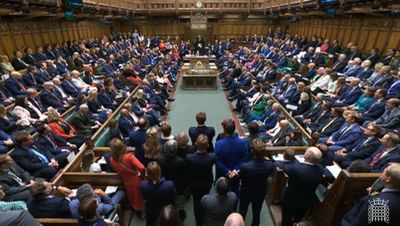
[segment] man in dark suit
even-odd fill
[[[321,137],[328,137],[339,129],[340,129],[343,124],[345,121],[345,120],[342,115],[343,113],[343,109],[338,107],[334,108],[332,108],[331,113],[331,115],[329,119],[326,123],[319,126],[314,132],[318,133]]]
[[[49,151],[53,155],[55,160],[59,163],[60,167],[61,168],[62,168],[67,165],[68,161],[67,157],[71,152],[72,151],[78,151],[77,146],[68,142],[64,139],[60,137],[53,135],[50,130],[47,124],[43,123],[44,124],[40,124],[37,128],[38,136],[35,143],[37,148],[40,150],[45,150]]]
[[[332,67],[332,71],[334,72],[343,73],[344,70],[347,65],[346,55],[344,54],[340,54],[337,61],[336,61]]]
[[[240,168],[239,175],[241,180],[240,197],[240,202],[239,211],[241,215],[245,218],[247,213],[249,203],[252,203],[253,219],[252,226],[258,226],[260,222],[260,214],[261,210],[266,194],[266,190],[268,178],[273,174],[274,170],[274,163],[270,160],[265,160],[264,157],[265,145],[261,139],[257,138],[252,141],[251,146],[251,150],[254,157],[252,161],[242,164]]]
[[[46,55],[43,51],[43,48],[41,47],[37,47],[36,52],[33,56],[35,60],[35,61],[39,62],[40,61],[44,61],[48,60],[47,56]]]
[[[362,91],[359,86],[360,82],[360,79],[358,78],[351,78],[350,83],[350,89],[343,97],[336,100],[333,104],[336,107],[341,107],[350,105],[355,103],[358,99],[362,93]]]
[[[209,193],[213,182],[213,167],[215,163],[216,158],[214,153],[208,153],[207,150],[209,143],[208,138],[206,134],[200,134],[197,136],[196,143],[197,151],[192,154],[188,154],[186,157],[186,170],[187,180],[191,189],[193,196],[193,206],[196,222],[196,226],[202,226],[202,222],[204,217],[204,211],[201,206],[200,201],[203,196]]]
[[[400,126],[400,99],[394,98],[390,98],[386,103],[386,109],[384,113],[376,120],[372,121],[376,124],[380,126],[384,129],[387,130],[391,130],[398,129]]]
[[[340,129],[332,134],[330,137],[326,138],[321,138],[320,137],[319,142],[325,144],[329,146],[329,151],[334,152],[335,152],[343,148],[348,148],[352,146],[359,139],[362,134],[362,132],[359,124],[358,124],[360,120],[360,116],[357,112],[353,111],[349,111],[345,116],[346,123],[344,123]]]
[[[60,112],[64,112],[70,106],[67,102],[62,99],[59,98],[54,92],[54,85],[50,82],[46,82],[43,84],[43,88],[40,94],[40,100],[44,108],[46,108],[51,107],[56,109]]]
[[[11,62],[11,63],[15,70],[19,71],[20,70],[26,69],[28,65],[22,58],[23,58],[22,53],[19,51],[14,51],[14,54],[15,56]]]
[[[12,156],[15,162],[25,170],[35,177],[41,177],[46,179],[50,181],[53,177],[57,174],[59,165],[57,161],[54,159],[52,154],[46,150],[38,150],[32,146],[34,142],[32,136],[26,131],[21,131],[17,133],[17,134],[15,139],[16,143]]]
[[[363,132],[363,136],[349,149],[344,148],[336,152],[334,160],[343,168],[349,167],[352,161],[359,159],[364,159],[368,158],[378,149],[381,144],[378,138],[381,133],[381,128],[373,123],[369,123],[365,128],[362,128]]]
[[[189,135],[193,145],[195,145],[197,138],[200,134],[205,134],[208,138],[209,143],[208,148],[208,152],[214,152],[213,142],[212,141],[215,135],[215,131],[214,127],[209,127],[205,125],[206,119],[206,113],[204,112],[198,112],[196,115],[196,120],[198,124],[197,127],[190,127],[189,130]]]
[[[123,108],[122,110],[121,108],[120,115],[121,115],[118,121],[118,128],[119,128],[124,139],[128,139],[129,138],[129,134],[130,132],[135,130],[136,123],[134,118],[129,114],[129,110],[125,108]],[[138,120],[137,118],[136,120]]]
[[[366,107],[364,112],[362,112],[362,119],[365,121],[371,121],[375,120],[381,116],[384,112],[385,111],[386,101],[385,99],[387,92],[385,89],[379,89],[375,91],[374,96],[374,102],[368,106]]]
[[[19,200],[23,201],[27,201],[31,196],[29,188],[33,183],[33,177],[27,172],[17,165],[10,156],[6,154],[2,154],[0,157],[0,183],[5,193],[4,201],[17,201]]]
[[[218,141],[217,142],[215,147],[216,161],[216,176],[229,178],[232,182],[231,190],[238,194],[239,185],[238,172],[240,165],[246,161],[248,157],[248,151],[247,144],[245,139],[239,138],[234,136],[235,130],[235,125],[234,120],[230,119],[225,121],[223,125],[226,137]]]
[[[80,133],[86,135],[91,135],[95,130],[99,128],[101,124],[97,121],[93,121],[93,120],[89,118],[88,113],[89,113],[89,109],[87,105],[83,104],[79,106],[79,111],[77,112],[72,120],[72,124],[75,129]]]
[[[387,65],[385,65],[380,69],[379,74],[377,74],[378,77],[374,79],[374,82],[370,85],[373,86],[375,88],[383,88],[388,89],[391,84],[392,84],[393,78],[393,77],[390,71],[391,71],[391,67]]]
[[[361,68],[354,76],[358,78],[359,78],[364,81],[365,80],[371,76],[371,75],[374,71],[370,68],[371,64],[371,61],[369,60],[364,60],[361,64]]]
[[[64,91],[69,95],[76,98],[79,94],[80,92],[79,88],[74,85],[71,80],[71,75],[67,72],[68,73],[64,73],[63,76],[64,79],[62,80],[61,85]]]
[[[396,214],[400,212],[400,178],[399,174],[400,170],[400,164],[394,163],[387,167],[384,171],[380,179],[384,186],[383,190],[379,193],[375,192],[361,199],[344,217],[341,222],[341,226],[354,226],[377,225],[400,225],[400,214]],[[376,212],[381,214],[373,216],[375,213],[374,208],[381,208],[382,212]]]
[[[323,174],[323,168],[318,163],[323,155],[317,147],[308,147],[304,156],[306,162],[292,165],[288,164],[283,164],[280,166],[289,177],[287,186],[284,191],[282,198],[282,220],[281,226],[291,226],[300,221],[301,221],[308,208],[310,208],[315,200],[315,191],[318,185],[321,183]]]
[[[5,80],[5,85],[6,87],[10,92],[14,98],[20,95],[26,96],[27,95],[26,90],[26,88],[22,82],[22,76],[19,72],[15,71],[14,71],[10,73],[10,77],[9,78]]]
[[[272,106],[272,113],[263,120],[264,121],[259,124],[260,125],[260,129],[259,132],[262,133],[268,131],[268,130],[273,128],[276,124],[280,115],[280,106],[278,103],[274,103]]]
[[[362,56],[362,55],[360,51],[359,51],[357,46],[356,45],[352,45],[350,48],[350,51],[348,55],[349,59],[350,60],[354,60],[356,58],[360,58],[361,60]]]
[[[69,207],[70,199],[73,195],[73,192],[69,189],[65,187],[59,186],[52,186],[52,184],[41,179],[39,179],[31,186],[32,198],[28,201],[27,206],[30,213],[36,218],[67,218],[71,217]],[[54,196],[54,192],[58,191],[64,196],[62,197]]]
[[[129,132],[129,145],[133,147],[135,147],[135,155],[138,160],[142,162],[145,162],[144,153],[144,151],[142,147],[145,142],[146,138],[147,125],[148,123],[147,119],[143,117],[142,117],[138,119],[137,126],[140,127],[136,130],[133,130]]]
[[[325,125],[330,119],[331,114],[332,110],[332,105],[328,102],[324,102],[322,105],[322,111],[317,117],[306,119],[306,121],[303,121],[311,131],[315,131],[320,125]]]
[[[388,132],[380,140],[382,144],[380,148],[372,155],[365,161],[368,162],[368,163],[372,172],[381,172],[391,163],[396,162],[400,162],[400,151],[399,147],[397,147],[400,143],[400,139],[398,134],[392,132]]]
[[[25,55],[24,59],[23,57],[24,62],[25,62],[30,65],[35,65],[36,61],[33,55],[33,52],[31,48],[26,48],[24,49]]]
[[[397,78],[388,88],[388,95],[389,97],[393,97],[400,98],[400,71],[398,71],[396,75],[396,79]]]

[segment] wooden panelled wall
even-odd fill
[[[371,48],[376,47],[380,49],[381,53],[390,48],[400,48],[400,19],[386,18],[387,19],[375,18],[345,18],[341,19],[333,18],[331,19],[304,19],[297,23],[293,23],[289,24],[289,32],[293,34],[305,35],[310,38],[314,34],[331,40],[335,39],[339,40],[340,44],[344,46],[349,42],[353,42],[361,49],[368,52]]]
[[[13,57],[13,51],[18,49],[22,50],[27,47],[31,48],[35,51],[36,46],[42,46],[46,44],[50,44],[61,43],[67,41],[77,40],[91,37],[95,37],[99,38],[103,35],[109,35],[111,32],[111,26],[102,25],[95,21],[65,22],[49,22],[41,21],[39,22],[4,22],[0,23],[0,54],[7,54],[11,57]]]
[[[207,25],[208,34],[207,41],[211,41],[215,39],[223,40],[229,38],[235,38],[237,39],[249,35],[251,36],[255,34],[259,35],[263,35],[267,34],[268,30],[273,25],[264,23],[246,23],[242,21],[238,20],[237,21],[227,22],[222,23],[210,22]],[[172,23],[160,24],[148,22],[149,23],[126,23],[118,27],[114,27],[114,29],[124,32],[125,31],[132,31],[135,29],[146,35],[153,36],[157,35],[163,38],[167,37],[168,35],[171,37],[179,36],[185,39],[190,38],[190,24],[182,24]]]

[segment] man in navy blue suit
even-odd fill
[[[138,160],[142,162],[145,162],[144,155],[144,151],[142,147],[145,142],[146,138],[147,124],[147,119],[143,117],[139,118],[139,119],[137,123],[138,129],[136,130],[132,130],[129,134],[129,145],[133,147],[135,147],[135,155]]]
[[[260,214],[261,210],[266,194],[267,182],[269,177],[273,174],[274,170],[274,163],[270,160],[264,160],[265,148],[265,144],[261,139],[257,138],[251,142],[251,150],[254,157],[252,161],[242,164],[240,168],[239,175],[241,180],[240,195],[240,203],[239,210],[244,219],[245,218],[250,202],[252,205],[253,215],[253,219],[252,226],[258,226],[260,223]]]
[[[368,163],[372,172],[382,172],[390,163],[395,162],[400,162],[400,148],[399,150],[398,146],[400,143],[400,139],[398,134],[391,132],[387,132],[380,140],[382,144],[373,155],[372,155],[367,159],[366,160]]]
[[[16,144],[14,150],[12,153],[12,157],[17,164],[30,173],[33,177],[41,177],[50,180],[58,173],[59,163],[55,160],[53,155],[47,150],[39,150],[33,147],[33,143],[34,143],[32,135],[26,131],[21,131],[17,133],[15,140]]]
[[[304,156],[305,162],[297,164],[283,164],[280,166],[289,177],[287,186],[284,191],[282,198],[282,220],[281,226],[293,226],[295,222],[301,221],[308,208],[310,208],[315,200],[315,191],[318,185],[321,183],[323,174],[323,168],[318,163],[323,155],[317,147],[308,147]]]
[[[135,118],[132,117],[132,115],[130,115],[129,110],[126,108],[122,108],[120,112],[120,117],[118,120],[118,127],[121,132],[122,136],[126,139],[129,138],[129,133],[132,131],[134,131],[136,125]],[[138,120],[136,117],[136,121]]]
[[[67,218],[71,217],[69,207],[70,199],[73,195],[73,192],[69,189],[65,187],[59,186],[52,186],[52,184],[41,179],[37,179],[34,184],[30,187],[32,194],[33,198],[29,199],[27,203],[28,210],[34,217],[39,218]],[[54,196],[54,191],[58,191],[64,196],[62,197]]]
[[[20,95],[22,95],[27,96],[26,89],[22,81],[22,76],[19,72],[15,71],[14,71],[10,73],[10,77],[9,78],[5,80],[5,85],[6,87],[10,92],[14,98]]]
[[[238,175],[240,165],[246,161],[248,157],[248,152],[247,143],[245,139],[239,138],[234,136],[235,130],[235,122],[231,119],[227,119],[223,125],[225,133],[225,138],[218,141],[215,146],[216,162],[216,178],[223,177],[229,178],[232,181],[231,186],[233,192],[238,193],[239,186],[239,182]]]
[[[208,138],[209,143],[208,148],[208,152],[214,152],[213,139],[215,135],[215,131],[214,127],[210,127],[205,125],[206,119],[206,113],[202,111],[203,112],[198,112],[196,115],[196,120],[198,124],[197,127],[190,127],[189,130],[189,135],[193,145],[195,145],[197,138],[200,134],[205,134]]]
[[[193,207],[197,226],[202,226],[204,215],[204,211],[201,205],[200,201],[203,196],[209,193],[211,187],[214,180],[213,175],[213,167],[215,163],[216,158],[214,153],[208,153],[207,150],[209,143],[208,138],[206,134],[200,134],[197,138],[196,142],[197,150],[195,153],[186,155],[186,161],[187,181],[190,186],[193,196]]]
[[[398,71],[396,77],[398,78],[389,86],[388,91],[388,95],[389,97],[393,97],[400,98],[400,71]]]
[[[359,139],[362,134],[362,132],[359,124],[360,118],[359,113],[354,111],[348,111],[343,115],[345,115],[345,119],[346,121],[339,130],[333,133],[330,137],[326,138],[320,138],[318,142],[323,143],[329,146],[329,151],[331,151],[335,152],[343,148],[348,148],[352,145]]]
[[[351,162],[358,159],[364,159],[368,158],[378,149],[381,144],[378,138],[382,131],[380,127],[370,122],[365,128],[362,128],[363,132],[363,136],[350,148],[346,149],[346,148],[341,149],[335,153],[335,162],[339,164],[342,168],[346,168],[350,166]]]
[[[274,128],[274,127],[276,124],[280,115],[280,106],[278,103],[274,103],[272,106],[272,113],[266,117],[263,121],[259,123],[260,127],[259,132],[261,132],[263,133],[269,130],[270,129]]]
[[[64,91],[69,95],[76,98],[80,92],[79,88],[74,85],[71,80],[71,76],[68,72],[63,75],[64,80],[63,78],[61,85]]]
[[[358,99],[362,93],[362,91],[359,86],[360,82],[360,79],[358,78],[351,78],[350,83],[350,90],[344,95],[333,103],[334,106],[341,107],[350,105],[355,103]]]
[[[362,114],[362,119],[366,121],[372,121],[377,119],[383,114],[385,110],[386,100],[385,98],[387,93],[386,89],[379,89],[375,91],[374,96],[374,102],[365,108],[365,110]]]
[[[400,164],[394,163],[389,166],[384,170],[383,174],[380,179],[384,186],[383,190],[379,193],[375,192],[361,199],[344,217],[341,222],[341,226],[356,226],[379,225],[400,225],[400,215],[397,213],[400,213]],[[377,216],[373,217],[375,213],[373,207],[380,208],[388,214],[381,213]]]
[[[44,61],[48,60],[47,56],[44,54],[43,49],[42,47],[37,47],[36,52],[33,56],[36,62],[43,61]]]

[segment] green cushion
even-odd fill
[[[65,119],[68,123],[72,123],[72,121],[77,112],[75,110],[74,112],[67,116]]]
[[[105,143],[110,134],[110,128],[106,128],[105,130],[96,141],[95,143],[95,147],[105,147],[106,145]]]

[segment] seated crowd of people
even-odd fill
[[[352,172],[382,172],[393,163],[400,163],[399,135],[400,123],[400,74],[397,50],[389,50],[386,56],[378,55],[379,49],[373,48],[369,54],[362,54],[354,43],[350,43],[343,50],[335,39],[332,43],[314,36],[311,40],[288,34],[277,36],[271,36],[261,39],[256,39],[250,48],[240,46],[234,54],[228,50],[216,51],[215,54],[218,58],[217,64],[220,69],[220,76],[228,101],[234,102],[234,108],[242,122],[242,126],[248,129],[249,137],[262,139],[269,146],[287,146],[316,145],[322,153],[319,164],[324,167],[333,165],[335,161],[339,166]],[[283,197],[282,225],[292,225],[300,220],[306,211],[303,207],[307,201],[299,202],[302,197],[294,197],[289,203]],[[324,168],[323,173],[325,183],[332,183],[335,179],[328,169]],[[285,170],[289,175],[288,190],[292,182],[291,175]],[[292,167],[300,172],[307,173],[299,167]],[[367,219],[351,219],[363,222]],[[289,114],[293,121],[287,120]],[[299,183],[306,183],[305,179]],[[353,225],[351,221],[347,225]]]
[[[173,101],[168,95],[175,84],[181,56],[173,40],[168,41],[168,49],[159,49],[160,39],[144,37],[136,32],[128,34],[114,34],[109,37],[69,42],[62,45],[46,46],[45,51],[40,46],[34,54],[30,48],[24,49],[25,57],[19,51],[15,51],[15,57],[10,63],[5,55],[1,61],[0,108],[0,160],[1,170],[0,183],[2,194],[0,211],[17,210],[28,210],[35,218],[58,217],[73,217],[78,219],[93,207],[93,202],[86,202],[86,209],[81,214],[79,202],[74,204],[75,197],[82,202],[94,192],[107,206],[99,205],[101,215],[109,214],[124,197],[124,192],[117,192],[111,198],[101,190],[95,189],[88,193],[86,185],[86,196],[81,199],[77,193],[68,209],[72,192],[69,188],[53,186],[51,181],[57,176],[83,144],[92,145],[91,137],[124,101],[118,123],[121,133],[111,133],[111,138],[116,137],[128,142],[129,138],[128,133],[133,130],[141,117],[145,117],[150,126],[160,125],[163,116],[168,115],[167,103]],[[20,221],[19,217],[30,217],[24,213],[7,214],[10,212],[1,212],[5,223],[12,221],[5,216],[15,217],[15,220]],[[142,88],[130,98],[132,91],[137,85]],[[59,193],[66,198],[53,197],[53,193]]]
[[[362,55],[353,44],[342,51],[336,41],[329,48],[329,41],[320,42],[314,37],[309,41],[281,33],[257,40],[251,48],[240,47],[234,55],[230,51],[231,46],[223,43],[225,47],[211,48],[216,56],[221,81],[230,101],[236,101],[236,111],[250,134],[240,138],[236,130],[239,126],[233,119],[223,119],[221,133],[216,134],[215,128],[206,125],[206,112],[198,112],[195,117],[198,124],[174,136],[171,124],[161,117],[168,114],[167,103],[174,101],[169,94],[176,84],[182,57],[191,47],[182,41],[179,46],[172,40],[161,41],[159,37],[147,38],[135,31],[131,34],[116,34],[100,41],[93,39],[56,46],[57,52],[48,47],[43,51],[40,47],[35,54],[27,49],[25,58],[16,52],[16,57],[27,64],[26,72],[7,70],[16,66],[3,60],[0,67],[10,75],[1,91],[6,90],[11,94],[2,102],[6,105],[15,104],[11,113],[1,109],[0,114],[13,128],[4,133],[4,153],[14,147],[11,154],[0,154],[0,221],[12,217],[11,210],[21,211],[17,218],[29,218],[26,209],[36,218],[76,218],[80,225],[113,225],[106,218],[116,211],[118,205],[126,200],[132,210],[150,226],[183,226],[186,215],[184,205],[192,195],[195,225],[244,225],[249,205],[252,205],[252,226],[260,225],[260,214],[266,197],[268,180],[276,170],[282,170],[290,177],[282,195],[282,226],[291,226],[301,221],[315,201],[315,190],[321,184],[327,185],[335,179],[325,167],[336,162],[351,172],[384,172],[381,180],[383,189],[379,197],[397,200],[400,181],[400,157],[399,142],[400,111],[399,86],[397,69],[390,66],[395,53],[387,64],[387,56],[380,58],[375,48],[361,64]],[[82,172],[116,172],[121,176],[124,187],[111,194],[83,183],[74,193],[70,188],[52,185],[51,180],[68,162],[67,157],[71,152],[76,152],[83,143],[93,145],[90,137],[132,91],[131,85],[140,85],[133,97],[120,108],[120,118],[109,120],[110,133],[105,143],[111,150],[104,155],[105,168],[99,166],[91,149],[83,153],[81,168]],[[354,208],[342,221],[349,225],[366,225],[368,198]],[[268,146],[298,146],[307,145],[303,162],[298,161],[293,150],[286,150],[282,160],[275,160]],[[75,104],[77,111],[70,122],[59,115]],[[286,108],[303,128],[293,128],[292,122],[285,117]],[[58,60],[70,59],[77,71],[64,62],[64,72],[57,65]],[[38,72],[46,71],[49,79],[40,84]],[[333,50],[333,66],[328,68],[326,59]],[[399,211],[396,200],[388,204],[393,212]],[[311,134],[311,139],[305,143],[303,136],[304,130]],[[27,76],[33,77],[33,86],[27,85]],[[393,222],[400,222],[397,215],[392,217]],[[49,105],[57,97],[57,106]],[[295,67],[308,69],[296,72]],[[43,112],[36,106],[43,105]]]

